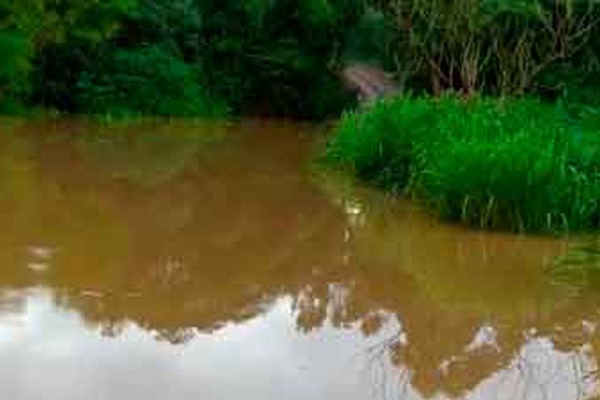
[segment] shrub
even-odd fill
[[[347,102],[340,84],[331,67],[335,62],[349,28],[355,25],[366,8],[366,0],[283,0],[265,1],[257,0],[242,2],[235,0],[220,1],[195,1],[203,22],[199,32],[200,51],[197,63],[208,73],[202,78],[218,97],[225,99],[235,113],[281,115],[319,119],[332,115],[338,115]]]
[[[535,89],[541,74],[559,64],[571,60],[592,47],[598,49],[597,44],[590,40],[598,35],[600,12],[597,1],[593,0],[386,0],[389,21],[393,21],[396,37],[394,49],[400,74],[412,75],[411,83],[424,84],[424,88],[437,94],[446,90],[455,90],[465,93],[483,92],[503,95],[520,94]]]
[[[86,104],[97,104],[94,110],[104,110],[106,86],[109,80],[113,86],[122,82],[111,78],[115,68],[111,65],[115,56],[128,59],[139,54],[139,49],[161,48],[196,72],[197,84],[208,99],[226,104],[232,114],[263,114],[318,119],[339,114],[345,106],[352,104],[352,100],[344,90],[333,68],[338,51],[349,28],[364,13],[365,0],[326,0],[226,1],[222,2],[191,0],[137,0],[136,5],[114,21],[119,28],[109,40],[104,40],[100,45],[74,38],[45,48],[36,58],[35,101],[69,112],[87,112]],[[73,99],[72,88],[76,85],[85,92],[85,99]],[[151,75],[155,71],[151,68],[141,75]],[[143,107],[146,114],[155,108]],[[93,99],[96,93],[102,98]]]
[[[327,159],[339,165],[348,167],[360,177],[392,189],[405,191],[423,200],[427,207],[442,218],[478,227],[519,231],[541,231],[548,232],[595,229],[600,222],[600,139],[596,125],[573,120],[561,108],[532,100],[500,100],[476,99],[466,102],[454,97],[428,100],[407,97],[379,104],[364,115],[355,114],[346,116],[328,145]]]
[[[28,81],[30,65],[29,60],[31,52],[31,48],[25,37],[17,32],[5,31],[0,31],[0,55],[2,58],[0,65],[0,110],[5,110],[10,111],[14,110],[18,99],[22,98],[28,90]]]
[[[109,51],[101,55],[93,70],[83,71],[77,83],[77,104],[80,111],[97,114],[149,114],[162,116],[169,115],[191,116],[198,115],[214,115],[224,111],[216,107],[202,91],[198,83],[198,76],[195,68],[186,64],[180,59],[171,54],[167,49],[157,46],[152,46],[126,50]]]

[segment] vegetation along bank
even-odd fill
[[[71,114],[208,117],[270,116],[318,120],[333,118],[356,107],[356,98],[341,78],[361,75],[356,65],[390,73],[395,95],[359,113],[346,112],[329,142],[327,159],[382,187],[416,197],[440,217],[480,227],[521,231],[551,231],[591,230],[598,228],[598,115],[600,80],[600,7],[595,0],[248,0],[106,0],[98,3],[85,0],[0,0],[0,111],[9,115],[39,109]],[[380,93],[366,81],[357,85],[373,97]]]
[[[341,165],[363,179],[395,192],[408,194],[420,200],[439,217],[477,227],[519,231],[560,232],[597,229],[600,219],[600,132],[597,115],[575,119],[558,106],[531,99],[507,99],[473,98],[466,101],[455,96],[445,96],[440,98],[406,97],[380,102],[366,112],[345,115],[328,144],[326,160],[336,165]]]

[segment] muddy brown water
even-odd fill
[[[309,163],[319,129],[290,123],[247,121],[238,124],[150,121],[111,125],[69,120],[29,122],[1,120],[0,131],[0,398],[10,400],[228,400],[531,399],[589,399],[599,394],[598,363],[600,356],[600,295],[554,282],[545,270],[569,249],[565,240],[479,232],[438,223],[403,202],[310,171]]]

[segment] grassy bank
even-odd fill
[[[366,113],[346,114],[327,145],[326,162],[349,170],[362,179],[397,193],[407,194],[421,201],[436,215],[443,219],[481,228],[551,233],[597,229],[600,221],[600,126],[597,116],[590,113],[574,117],[561,107],[529,99],[512,100],[474,99],[467,102],[455,97],[443,97],[439,99],[403,97],[378,104]]]

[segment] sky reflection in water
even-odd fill
[[[299,400],[316,399],[586,399],[598,394],[597,362],[600,351],[598,295],[554,283],[544,271],[555,259],[567,251],[567,244],[557,239],[482,233],[436,223],[406,204],[360,188],[348,188],[336,179],[311,176],[306,167],[314,142],[313,127],[283,123],[252,121],[234,125],[159,121],[103,126],[83,121],[6,122],[0,140],[0,217],[6,233],[0,237],[0,397],[13,400],[214,399]]]

